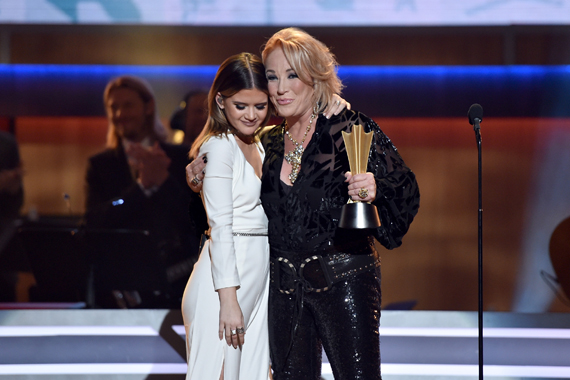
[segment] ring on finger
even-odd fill
[[[202,181],[198,179],[197,176],[194,176],[191,181],[192,184],[196,186]]]
[[[231,331],[231,335],[233,336],[237,335],[237,333],[236,329],[232,329]]]
[[[361,188],[358,193],[358,195],[361,199],[365,199],[368,195],[368,189],[364,188]]]
[[[245,333],[245,329],[242,327],[238,327],[236,330],[238,334],[243,334]]]
[[[340,100],[337,100],[336,103],[337,106],[340,105]]]

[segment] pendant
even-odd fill
[[[296,145],[295,149],[286,154],[284,158],[291,166],[291,172],[288,177],[293,185],[298,176],[300,170],[301,160],[304,149],[302,145]]]

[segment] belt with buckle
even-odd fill
[[[374,248],[370,246],[366,246],[361,248],[355,252],[351,254],[341,252],[337,252],[324,256],[317,254],[309,257],[302,261],[298,268],[286,258],[280,255],[280,251],[272,248],[273,254],[271,258],[271,282],[278,288],[281,293],[290,294],[294,293],[300,286],[304,292],[323,292],[328,290],[336,283],[359,274],[380,266],[380,262],[378,254]],[[370,252],[369,254],[357,254],[363,252]]]

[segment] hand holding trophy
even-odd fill
[[[342,132],[349,161],[350,170],[353,175],[366,173],[368,160],[373,132],[365,133],[361,125],[354,125],[351,133]],[[369,202],[353,201],[350,197],[348,203],[343,206],[339,223],[339,228],[354,229],[378,228],[381,224],[376,207]]]

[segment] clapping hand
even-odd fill
[[[10,194],[16,194],[20,189],[22,185],[22,181],[23,171],[21,167],[17,167],[13,169],[1,170],[0,173],[0,191],[4,191]]]
[[[138,173],[138,177],[137,179],[146,190],[153,187],[159,187],[165,182],[169,175],[168,169],[170,165],[171,161],[157,141],[152,147],[146,148],[137,143],[130,145],[127,150],[127,154],[131,157],[131,165],[134,166]]]

